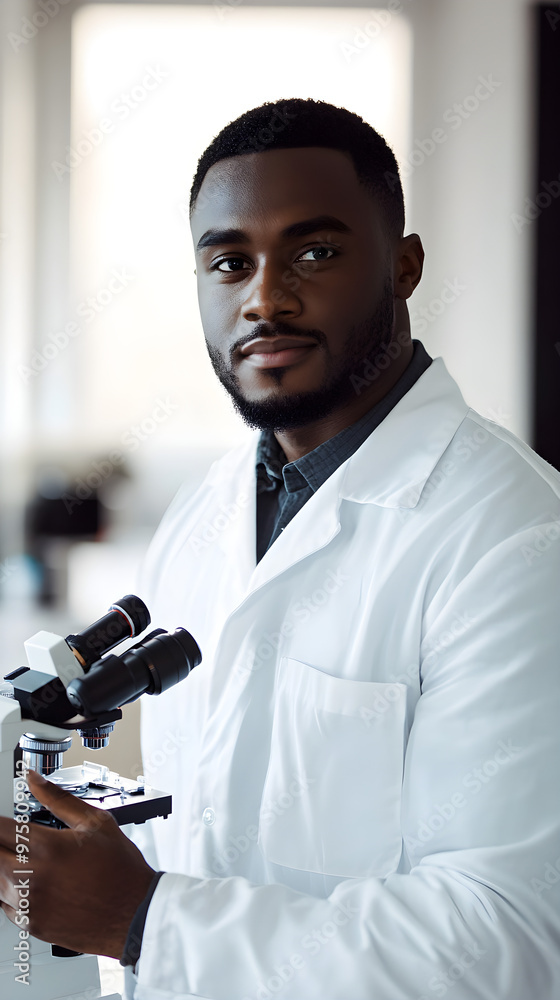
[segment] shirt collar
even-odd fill
[[[276,439],[272,430],[262,430],[257,443],[256,462],[256,469],[259,491],[277,490],[279,484],[283,483],[283,469],[287,463],[287,458],[280,445]]]

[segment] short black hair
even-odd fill
[[[377,202],[383,211],[390,238],[398,238],[403,235],[405,218],[403,193],[396,158],[384,138],[358,115],[344,108],[313,99],[291,98],[265,103],[246,112],[223,128],[200,157],[190,192],[189,219],[193,215],[196,201],[206,173],[214,164],[226,158],[274,149],[316,146],[336,149],[350,154],[360,183]]]

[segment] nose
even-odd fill
[[[285,263],[279,264],[269,261],[258,266],[252,279],[248,282],[246,299],[242,308],[243,318],[254,323],[260,319],[271,321],[277,316],[294,317],[300,315],[302,306],[299,298],[296,294],[294,286],[299,287],[299,280],[294,278],[286,267]]]

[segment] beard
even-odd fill
[[[206,342],[211,363],[217,377],[232,399],[235,409],[249,427],[262,430],[282,431],[305,426],[327,416],[333,411],[356,397],[352,376],[360,375],[368,362],[372,365],[391,342],[394,322],[393,280],[389,276],[385,282],[381,299],[374,313],[367,319],[352,327],[343,348],[341,359],[333,359],[324,334],[317,330],[308,331],[322,344],[327,356],[327,365],[324,380],[319,388],[305,392],[287,393],[266,401],[251,401],[244,396],[233,367],[227,364],[222,354]],[[285,368],[267,369],[267,373],[276,384],[281,384]],[[295,333],[288,325],[278,322],[274,324],[276,333],[289,335]]]

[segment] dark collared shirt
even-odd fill
[[[345,461],[358,449],[430,365],[432,361],[421,342],[413,339],[414,351],[411,361],[397,382],[386,395],[359,420],[299,459],[289,463],[272,430],[264,430],[258,442],[256,461],[257,498],[257,564],[290,521],[306,502],[333,473]]]

